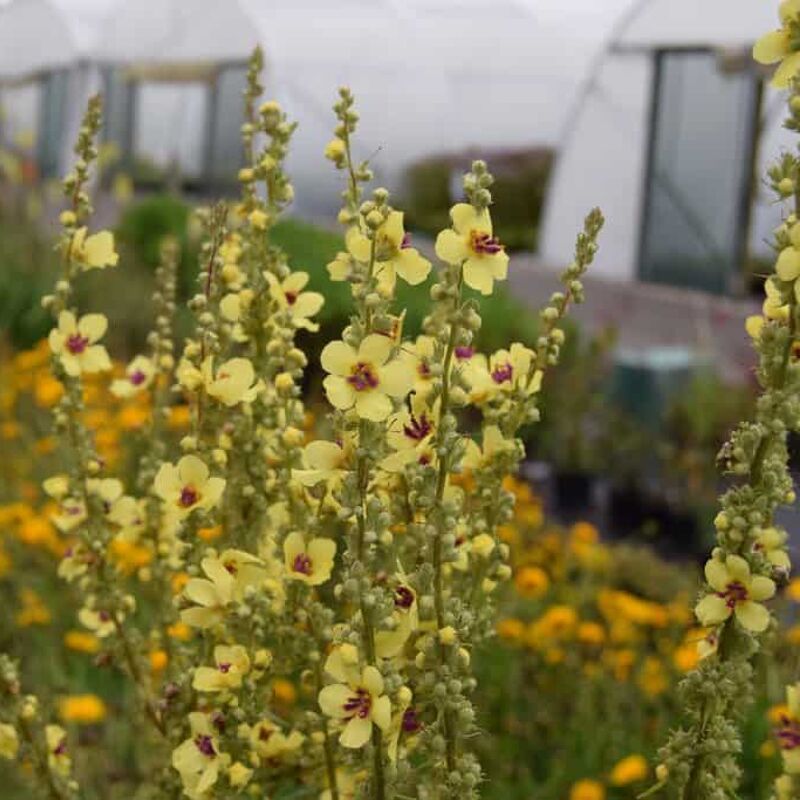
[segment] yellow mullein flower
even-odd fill
[[[800,55],[795,44],[800,28],[800,0],[783,0],[779,7],[779,15],[781,23],[781,29],[770,32],[761,37],[753,48],[753,56],[756,61],[763,64],[772,64],[781,62],[772,79],[772,85],[777,88],[787,88],[792,80],[800,70]]]
[[[800,684],[795,684],[786,688],[787,705],[780,713],[775,734],[782,754],[785,772],[794,775],[800,774]]]
[[[483,442],[482,447],[471,439],[467,439],[463,462],[463,466],[473,469],[477,469],[489,465],[497,455],[514,450],[515,442],[504,437],[498,426],[488,425],[484,427],[482,438]]]
[[[324,297],[318,292],[302,292],[310,277],[307,272],[293,272],[281,282],[272,273],[264,271],[264,277],[269,285],[270,296],[277,302],[280,309],[288,311],[295,327],[315,332],[319,330],[319,325],[308,319],[318,314],[324,303]]]
[[[106,349],[101,345],[95,344],[104,336],[108,325],[106,317],[101,314],[86,314],[78,320],[71,311],[62,311],[58,318],[58,327],[51,330],[48,339],[51,350],[59,359],[66,373],[73,378],[83,373],[92,373],[111,369],[111,363]]]
[[[644,780],[647,776],[649,771],[646,759],[640,755],[631,755],[618,762],[612,769],[609,775],[609,782],[612,786],[621,787]]]
[[[405,733],[409,734],[416,732],[420,727],[414,711],[410,706],[413,695],[410,689],[406,686],[402,686],[397,692],[397,700],[398,706],[397,711],[393,714],[388,739],[387,754],[390,762],[396,762],[401,734]]]
[[[376,654],[381,658],[395,658],[403,649],[410,636],[419,626],[417,599],[416,591],[400,575],[401,581],[394,587],[394,608],[392,616],[395,626],[390,630],[378,631],[375,635],[375,644]]]
[[[270,720],[265,719],[258,722],[249,729],[248,737],[252,750],[262,759],[266,761],[280,758],[286,755],[297,751],[305,740],[304,735],[294,730],[287,735],[274,723]]]
[[[494,280],[506,280],[509,260],[504,248],[493,234],[492,223],[488,209],[479,211],[469,204],[459,202],[450,211],[453,227],[439,233],[435,246],[437,257],[446,262],[454,265],[463,264],[463,279],[467,285],[485,295],[492,295]]]
[[[376,422],[385,420],[393,410],[392,398],[402,398],[412,389],[413,377],[409,362],[403,358],[388,359],[394,346],[390,339],[378,334],[371,334],[364,338],[357,350],[342,341],[330,342],[322,351],[321,364],[329,375],[323,380],[327,396],[332,405],[341,410],[354,409],[359,417]]]
[[[283,545],[284,557],[284,563],[287,575],[291,579],[299,580],[312,586],[320,585],[329,579],[333,568],[336,549],[336,544],[332,539],[322,538],[315,538],[306,544],[304,537],[298,532],[292,532],[286,538]]]
[[[233,358],[220,365],[214,375],[213,359],[210,355],[204,361],[201,367],[201,371],[206,392],[212,397],[229,407],[236,405],[241,402],[250,403],[255,399],[261,387],[260,382],[256,381],[255,371],[251,362],[245,358]]]
[[[325,480],[332,488],[338,486],[347,471],[347,467],[353,456],[355,444],[353,438],[346,438],[340,443],[320,440],[311,442],[305,447],[302,456],[305,469],[292,469],[292,476],[302,484],[311,487]]]
[[[260,559],[246,552],[231,549],[225,551],[218,557],[207,557],[202,560],[201,567],[208,579],[198,578],[189,579],[184,588],[184,596],[196,605],[181,612],[181,621],[194,627],[205,628],[215,625],[224,618],[226,608],[230,603],[242,601],[246,587],[257,585],[265,576],[264,564]]]
[[[17,756],[19,748],[19,739],[16,729],[12,725],[5,723],[0,723],[0,758],[11,760],[15,760]]]
[[[79,724],[95,724],[102,721],[107,715],[107,707],[101,698],[93,694],[83,694],[64,697],[60,699],[58,705],[60,717],[66,722],[71,722]]]
[[[318,699],[321,710],[325,715],[342,722],[344,726],[339,739],[342,746],[353,749],[361,748],[370,740],[373,723],[385,733],[391,725],[391,704],[389,698],[384,693],[384,682],[380,672],[373,666],[366,666],[359,672],[352,664],[346,663],[340,658],[334,658],[336,651],[326,660],[325,671],[340,682],[325,687],[320,691]]]
[[[413,391],[417,397],[424,400],[431,391],[433,387],[434,376],[431,368],[435,361],[436,340],[432,337],[422,335],[417,337],[413,346],[404,345],[404,350],[414,361],[415,380],[413,386]]]
[[[346,247],[351,256],[361,263],[369,263],[374,245],[375,251],[375,260],[374,273],[377,279],[379,289],[386,295],[392,294],[398,276],[411,285],[416,285],[425,281],[431,271],[431,263],[420,255],[410,244],[410,237],[404,229],[402,212],[392,210],[388,215],[384,223],[377,228],[374,234],[374,240],[370,240],[354,225],[346,233]]]
[[[65,777],[69,775],[71,768],[71,759],[68,753],[66,732],[61,726],[52,724],[45,725],[45,740],[47,748],[48,760],[49,767],[55,772]]]
[[[786,549],[788,536],[785,530],[772,526],[760,530],[756,538],[754,549],[762,553],[765,557],[774,567],[788,571],[791,567],[790,559]]]
[[[151,384],[155,373],[155,367],[149,358],[142,356],[136,356],[126,368],[125,378],[113,380],[110,390],[117,398],[130,398],[143,391]]]
[[[225,480],[218,477],[210,477],[208,466],[196,455],[188,455],[181,458],[177,465],[168,463],[162,464],[155,478],[154,490],[172,512],[177,512],[179,516],[186,516],[196,509],[210,509],[218,503],[225,489]]]
[[[73,260],[81,264],[84,270],[103,268],[117,265],[119,257],[115,250],[114,237],[110,231],[102,231],[87,237],[88,232],[86,226],[75,231],[70,248],[70,255]]]
[[[219,776],[220,768],[227,765],[227,757],[220,753],[217,735],[208,715],[201,712],[191,712],[188,716],[192,735],[172,752],[172,765],[180,775],[185,794],[191,798],[200,798],[215,784]]]
[[[214,649],[215,668],[202,666],[195,669],[192,685],[195,690],[209,692],[217,692],[241,687],[243,678],[250,670],[250,660],[246,649],[239,645],[228,646],[224,645],[217,645]]]
[[[435,463],[436,455],[433,439],[435,434],[435,420],[439,417],[435,409],[429,409],[420,395],[414,394],[409,408],[404,408],[389,417],[387,424],[387,444],[395,451],[383,459],[380,464],[381,468],[390,472],[402,471],[405,466],[413,462],[426,465]]]
[[[78,613],[78,619],[80,623],[93,632],[94,636],[100,639],[105,638],[113,633],[116,629],[114,618],[110,612],[103,610],[99,610],[88,608],[82,608]]]
[[[347,280],[351,272],[353,261],[349,253],[340,251],[337,254],[334,260],[328,263],[326,267],[331,281],[340,282]]]
[[[705,568],[706,579],[714,591],[706,595],[695,607],[695,612],[701,624],[708,627],[720,624],[734,614],[741,625],[751,631],[762,632],[768,627],[770,617],[769,612],[760,602],[771,598],[775,592],[775,583],[769,578],[758,575],[751,575],[750,567],[745,559],[737,555],[728,555],[725,562],[714,559],[707,561]]]

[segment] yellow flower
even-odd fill
[[[217,735],[207,714],[200,712],[191,712],[188,716],[192,735],[172,752],[172,765],[180,775],[185,793],[191,798],[200,798],[217,782],[220,768],[226,765],[227,759],[220,753]]]
[[[409,234],[404,231],[402,211],[391,211],[385,221],[374,233],[374,240],[370,240],[355,226],[350,228],[346,235],[346,247],[351,256],[361,263],[369,263],[372,257],[373,245],[375,253],[374,273],[377,279],[379,290],[388,295],[393,292],[397,275],[411,285],[416,285],[426,280],[431,269],[431,263],[420,255],[416,249],[411,247]]]
[[[92,631],[97,638],[104,638],[112,634],[116,629],[114,618],[110,612],[103,610],[99,610],[88,608],[82,608],[78,614],[78,618],[79,622]]]
[[[379,658],[394,658],[400,654],[412,633],[419,627],[418,609],[416,592],[405,580],[405,576],[401,574],[401,579],[394,588],[394,606],[392,616],[394,627],[390,630],[380,630],[375,635],[375,649]]]
[[[778,713],[777,728],[775,733],[778,745],[782,753],[785,772],[794,775],[800,774],[800,684],[795,684],[787,687],[786,692],[787,702],[786,707]]]
[[[292,532],[286,538],[283,545],[284,557],[284,563],[287,575],[291,579],[299,580],[311,586],[320,585],[329,579],[333,568],[336,549],[336,544],[333,539],[323,538],[315,538],[306,544],[304,537],[298,532]]]
[[[162,464],[155,478],[154,485],[155,491],[168,507],[182,516],[187,515],[197,508],[210,509],[219,502],[225,487],[225,480],[218,477],[210,477],[208,468],[202,460],[194,455],[188,455],[181,458],[177,465],[168,463]]]
[[[618,762],[612,769],[609,776],[609,782],[612,786],[621,787],[644,780],[648,774],[648,764],[645,758],[640,755],[631,755]]]
[[[409,405],[388,418],[386,435],[387,443],[393,451],[379,463],[381,468],[389,472],[401,472],[407,464],[414,462],[423,465],[434,465],[436,461],[436,453],[433,440],[436,430],[435,422],[438,417],[437,409],[428,409],[424,399],[418,394],[413,394]]]
[[[538,567],[532,566],[526,566],[517,571],[514,581],[517,592],[523,597],[534,598],[540,597],[546,593],[549,586],[549,579],[546,573]]]
[[[19,748],[19,742],[18,735],[15,728],[11,725],[6,723],[0,723],[0,758],[11,760],[15,760],[17,756]]]
[[[110,390],[116,397],[129,398],[145,390],[151,383],[156,370],[151,360],[143,356],[136,356],[126,368],[125,378],[113,380]]]
[[[87,237],[88,230],[85,226],[75,231],[70,248],[70,256],[76,262],[80,263],[85,270],[117,265],[119,257],[115,250],[114,237],[110,231],[102,231]]]
[[[785,530],[771,526],[760,530],[756,538],[754,549],[763,554],[769,562],[774,567],[788,571],[791,567],[791,563],[786,548],[788,536]]]
[[[292,731],[287,735],[274,723],[270,720],[264,719],[253,725],[249,732],[249,739],[251,747],[256,754],[265,760],[278,759],[299,749],[305,739],[304,735],[297,731]]]
[[[292,469],[292,476],[305,486],[313,486],[323,481],[334,487],[338,485],[346,472],[347,466],[352,458],[354,450],[354,441],[350,438],[345,438],[342,443],[332,442],[320,440],[308,443],[303,451],[303,462],[305,469]]]
[[[467,439],[463,462],[463,466],[473,469],[479,469],[490,465],[497,456],[513,450],[516,446],[513,440],[506,439],[498,427],[494,425],[486,425],[483,431],[483,447],[479,447],[473,440]]]
[[[327,396],[332,405],[342,411],[354,408],[359,417],[377,422],[385,420],[393,410],[392,398],[400,398],[406,395],[412,387],[413,377],[409,362],[402,358],[388,359],[395,344],[390,339],[378,334],[371,334],[364,338],[357,350],[342,341],[330,342],[322,351],[321,364],[329,375],[323,380]]]
[[[52,352],[59,357],[65,372],[74,378],[83,372],[90,373],[111,369],[111,363],[107,352],[103,346],[95,344],[105,334],[107,327],[107,318],[101,314],[87,314],[77,320],[71,311],[61,311],[58,320],[58,327],[51,330],[48,339]]]
[[[254,771],[240,762],[236,762],[228,768],[228,778],[231,786],[238,788],[246,786],[249,782]]]
[[[61,726],[50,724],[45,726],[45,740],[47,748],[48,758],[48,764],[51,769],[57,773],[65,777],[69,775],[71,767],[71,759],[68,753],[66,732]]]
[[[79,630],[70,630],[64,636],[64,643],[67,648],[74,651],[90,654],[98,652],[100,648],[100,643],[95,635]]]
[[[588,779],[577,781],[571,788],[569,796],[569,800],[605,800],[605,790],[602,784],[596,781]]]
[[[245,648],[239,645],[230,646],[222,645],[217,645],[214,650],[215,667],[206,667],[202,666],[195,669],[192,687],[198,691],[215,692],[238,688],[241,686],[243,678],[250,669],[250,660]]]
[[[760,575],[752,576],[749,565],[745,559],[736,555],[728,555],[725,562],[710,558],[705,567],[705,575],[709,585],[714,591],[706,595],[696,606],[695,612],[701,624],[705,626],[712,626],[720,624],[734,614],[741,625],[751,631],[760,632],[767,628],[770,618],[769,611],[759,602],[771,598],[775,592],[775,584],[771,579]]]
[[[506,280],[508,265],[508,256],[497,238],[493,234],[492,223],[488,209],[478,211],[468,203],[455,204],[450,213],[454,228],[443,231],[438,235],[435,246],[437,256],[445,262],[456,265],[463,265],[463,279],[468,286],[486,295],[492,294],[494,280]]]
[[[781,62],[772,80],[772,85],[777,88],[787,88],[792,80],[800,70],[800,54],[797,50],[795,43],[797,39],[800,22],[800,0],[783,0],[779,7],[779,13],[781,24],[781,28],[766,34],[760,38],[753,48],[753,58],[761,64],[772,64]]]
[[[241,402],[250,403],[255,399],[261,387],[260,383],[256,381],[253,365],[247,358],[233,358],[221,364],[214,375],[213,368],[213,359],[210,355],[203,362],[201,369],[206,392],[229,408]]]
[[[383,732],[388,731],[391,723],[391,704],[389,698],[384,693],[384,683],[380,672],[373,666],[367,666],[359,673],[354,666],[334,657],[335,653],[326,660],[325,670],[335,679],[342,682],[324,687],[320,692],[318,700],[321,710],[325,715],[342,722],[344,726],[339,739],[342,746],[354,749],[362,748],[370,739],[373,723]]]
[[[270,296],[277,302],[279,309],[288,311],[294,327],[314,332],[319,330],[319,325],[310,321],[310,317],[316,316],[324,304],[324,296],[316,292],[302,292],[310,277],[306,272],[293,272],[281,282],[270,272],[264,271],[264,277],[269,285]]]
[[[231,549],[225,551],[218,557],[207,557],[202,560],[201,566],[208,579],[194,578],[188,581],[184,589],[185,596],[196,605],[181,612],[181,620],[190,626],[202,628],[210,627],[222,621],[227,606],[232,603],[242,601],[246,587],[257,585],[265,576],[265,569],[262,561],[249,553]]]
[[[101,722],[107,715],[107,707],[101,698],[93,694],[83,694],[64,697],[59,700],[59,715],[66,722],[89,725]]]

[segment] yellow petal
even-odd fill
[[[426,280],[431,270],[431,263],[420,255],[416,249],[412,248],[404,248],[394,260],[395,269],[398,275],[405,281],[411,285],[416,285]]]
[[[782,249],[776,264],[776,271],[781,280],[786,281],[791,281],[796,279],[800,274],[800,250],[792,246]]]
[[[334,718],[343,718],[347,712],[345,712],[344,707],[351,698],[353,692],[350,687],[344,684],[334,684],[324,687],[320,692],[318,698],[319,705],[323,713],[327,716]]]
[[[354,349],[342,341],[333,341],[326,345],[321,354],[320,358],[321,364],[324,370],[332,375],[345,376],[349,375],[351,367],[356,363],[358,357]]]
[[[783,89],[788,88],[792,80],[800,71],[800,52],[795,52],[786,57],[776,71],[772,81],[772,86],[776,88]]]
[[[758,40],[753,48],[753,56],[754,60],[762,64],[773,64],[783,59],[789,52],[789,37],[787,32],[783,30],[778,30],[767,33]]]
[[[328,401],[336,408],[340,410],[346,410],[354,406],[356,394],[350,385],[345,379],[337,375],[329,375],[323,380],[323,385]]]
[[[89,266],[98,268],[117,265],[119,256],[115,251],[113,234],[108,231],[102,231],[87,238],[85,244],[86,261]]]
[[[704,570],[706,579],[710,586],[716,591],[722,592],[725,591],[730,580],[730,575],[724,563],[716,559],[710,559],[706,562]]]
[[[389,398],[384,393],[374,391],[366,391],[357,393],[355,400],[355,406],[357,414],[361,418],[376,422],[384,421],[392,411],[392,404]]]
[[[769,613],[765,606],[755,602],[748,601],[737,604],[735,608],[735,615],[740,624],[747,629],[753,632],[759,633],[764,631],[768,627],[770,619]]]
[[[491,236],[492,232],[492,225],[489,212],[485,209],[479,212],[471,205],[466,203],[461,203],[454,205],[450,212],[454,228],[459,234],[468,235],[473,231],[481,233],[485,233]]]
[[[363,339],[358,351],[358,361],[364,361],[374,366],[381,366],[386,362],[395,344],[390,337],[379,334],[370,334]]]
[[[435,251],[437,256],[440,260],[450,264],[459,264],[470,256],[470,251],[467,240],[462,236],[450,229],[446,229],[438,234],[435,245]]]
[[[754,576],[750,584],[748,592],[749,596],[752,600],[760,602],[771,598],[774,596],[776,589],[775,583],[770,578],[763,576]]]
[[[345,243],[349,254],[358,261],[363,263],[367,263],[371,260],[372,242],[355,226],[348,228],[345,239]]]
[[[707,626],[714,626],[719,624],[726,620],[731,614],[731,610],[724,599],[714,594],[709,594],[702,599],[695,607],[695,614],[702,625]]]
[[[493,290],[493,277],[486,259],[470,258],[464,263],[463,272],[464,282],[471,288],[486,296],[491,295]]]
[[[372,728],[372,721],[355,716],[349,721],[342,732],[339,740],[342,746],[352,749],[357,749],[363,747],[370,739]]]
[[[92,344],[101,339],[107,330],[108,321],[104,314],[88,314],[81,317],[78,323],[78,333],[82,336],[86,337]]]

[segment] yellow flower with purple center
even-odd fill
[[[386,221],[376,229],[372,240],[363,234],[357,226],[350,227],[346,235],[346,244],[348,252],[356,261],[366,264],[370,262],[374,246],[375,262],[373,271],[377,279],[379,289],[386,295],[392,294],[398,276],[410,285],[416,285],[425,281],[431,271],[431,263],[420,255],[418,251],[411,245],[410,235],[405,232],[402,211],[389,211]]]
[[[305,272],[293,272],[281,282],[270,272],[264,271],[264,277],[269,285],[270,294],[280,309],[288,312],[294,327],[315,332],[319,330],[319,325],[309,319],[318,313],[324,304],[324,297],[320,293],[303,291],[309,280],[309,275]]]
[[[228,759],[220,752],[218,734],[212,723],[210,716],[201,712],[191,712],[189,718],[191,735],[172,752],[172,765],[180,775],[185,793],[191,798],[199,798],[208,792],[217,781],[221,767],[226,765]]]
[[[787,687],[786,692],[787,702],[786,706],[779,709],[776,715],[776,721],[775,736],[783,757],[784,771],[789,774],[796,775],[800,774],[800,684],[795,684]]]
[[[177,465],[168,463],[162,464],[155,478],[154,485],[155,492],[163,501],[169,510],[181,517],[186,516],[196,509],[208,510],[219,502],[225,487],[225,480],[218,477],[211,477],[207,465],[196,455],[188,455],[181,458]]]
[[[136,356],[126,368],[125,378],[113,380],[110,390],[116,397],[127,398],[133,397],[148,388],[152,381],[156,370],[151,360],[144,356]]]
[[[355,448],[355,440],[351,437],[346,437],[340,442],[333,442],[322,440],[310,442],[304,449],[302,455],[304,469],[292,469],[292,477],[305,486],[310,487],[324,481],[331,487],[337,487],[342,480],[353,457]]]
[[[63,311],[59,314],[57,327],[50,331],[48,339],[51,351],[58,357],[67,375],[75,378],[82,373],[93,373],[110,369],[111,363],[105,347],[96,343],[104,336],[108,326],[107,318],[101,314],[88,314],[77,319],[71,311]]]
[[[218,692],[241,687],[243,678],[250,671],[250,659],[246,649],[240,645],[217,645],[214,649],[214,655],[215,667],[202,666],[195,669],[192,686],[196,690],[206,692]]]
[[[435,246],[436,254],[441,260],[454,265],[462,265],[464,283],[484,295],[491,295],[495,281],[506,280],[509,260],[504,247],[494,235],[489,209],[478,210],[468,203],[458,203],[450,211],[453,227],[439,233]]]
[[[412,389],[413,373],[409,360],[402,358],[389,359],[394,346],[391,339],[378,334],[372,334],[365,337],[357,350],[342,341],[331,342],[323,350],[321,356],[322,367],[330,374],[323,380],[327,397],[333,406],[343,411],[353,409],[361,418],[377,422],[385,420],[393,410],[392,399],[402,398]]]
[[[339,740],[342,746],[353,749],[362,748],[371,739],[373,724],[385,733],[391,725],[391,704],[388,696],[384,695],[384,683],[382,675],[376,667],[369,665],[359,671],[357,665],[340,658],[334,658],[336,651],[326,660],[325,671],[340,683],[327,686],[320,691],[318,700],[321,710],[325,715],[341,722],[343,727]]]
[[[393,451],[380,462],[381,468],[389,472],[398,472],[411,463],[417,463],[424,466],[436,463],[436,452],[433,441],[436,430],[436,420],[438,416],[436,408],[431,409],[418,394],[413,394],[409,406],[390,416],[388,420],[386,437],[387,443]]]
[[[779,7],[779,13],[781,28],[770,32],[761,37],[753,48],[753,58],[761,64],[780,64],[773,77],[772,85],[777,88],[787,88],[800,71],[800,0],[783,0]]]
[[[45,726],[45,741],[47,749],[48,766],[55,772],[65,777],[69,775],[72,761],[68,749],[68,742],[66,732],[60,725],[49,724]]]
[[[201,364],[201,373],[207,394],[226,406],[231,407],[243,402],[250,403],[254,401],[262,385],[257,381],[252,363],[247,358],[233,358],[221,364],[215,372],[213,366],[213,358],[209,355]]]
[[[329,579],[333,568],[336,549],[336,544],[334,540],[326,538],[313,538],[307,543],[301,533],[295,531],[289,534],[284,541],[283,547],[285,570],[288,578],[301,581],[312,586],[320,585]]]
[[[697,618],[703,626],[714,626],[723,623],[733,615],[744,628],[754,632],[762,632],[768,627],[770,618],[769,612],[760,602],[771,598],[775,593],[775,583],[769,578],[759,575],[752,575],[748,562],[739,555],[728,555],[725,561],[711,559],[706,563],[705,572],[706,580],[713,591],[702,598],[695,608]]]

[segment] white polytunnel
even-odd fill
[[[616,280],[645,280],[721,292],[741,291],[750,264],[768,254],[767,238],[781,212],[756,177],[785,142],[779,99],[765,84],[766,72],[751,60],[751,46],[764,33],[779,26],[774,4],[741,0],[635,0],[624,10],[577,98],[574,115],[568,120],[547,200],[540,253],[546,262],[563,263],[571,258],[575,232],[588,205],[601,205],[608,219],[595,272]]]
[[[101,38],[97,56],[102,63],[127,69],[127,80],[137,83],[132,122],[134,155],[180,166],[184,172],[231,174],[237,151],[231,142],[237,135],[236,117],[247,57],[257,43],[264,49],[266,95],[282,102],[290,116],[300,122],[290,163],[300,210],[315,213],[329,210],[337,202],[338,177],[321,166],[321,153],[333,129],[332,105],[339,85],[348,85],[354,91],[361,116],[358,155],[371,158],[379,181],[398,189],[406,166],[427,155],[557,145],[564,121],[592,54],[593,34],[574,26],[570,17],[538,12],[553,5],[532,0],[494,0],[489,6],[481,0],[296,0],[139,0],[118,6]],[[219,109],[224,107],[228,121],[219,122]],[[226,84],[221,90],[217,76],[223,76]]]
[[[0,144],[11,147],[31,156],[44,177],[60,174],[66,165],[86,101],[91,93],[100,88],[99,75],[94,65],[94,50],[98,33],[113,0],[14,0],[0,7]]]

